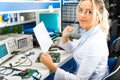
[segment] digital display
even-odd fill
[[[1,58],[7,55],[8,53],[7,49],[5,44],[1,45],[0,46],[0,58]]]
[[[18,49],[22,48],[27,46],[27,38],[22,38],[24,39],[19,39],[18,42]]]

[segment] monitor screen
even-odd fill
[[[39,15],[39,19],[41,23],[43,21],[48,32],[49,32],[50,36],[54,36],[57,35],[53,32],[56,31],[60,31],[59,20],[59,14],[55,13],[40,13]]]
[[[10,44],[7,42],[10,42],[10,39],[6,39],[4,40],[0,40],[0,65],[11,57],[12,57],[12,55],[10,49]]]
[[[8,54],[8,52],[5,44],[1,44],[3,45],[0,45],[0,58],[2,58]]]
[[[18,42],[18,49],[22,48],[27,46],[27,38],[22,38],[24,39],[19,39]]]

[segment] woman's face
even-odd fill
[[[80,26],[86,29],[87,30],[88,30],[92,27],[93,23],[92,25],[93,17],[93,6],[91,0],[85,0],[81,2],[79,6],[78,13],[78,20],[80,24]]]

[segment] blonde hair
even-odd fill
[[[95,14],[93,19],[93,23],[95,21],[95,17],[97,17],[98,15],[99,21],[99,22],[101,26],[102,31],[105,33],[106,37],[108,36],[109,32],[109,26],[108,17],[109,15],[107,9],[105,7],[104,1],[102,0],[89,0],[92,1],[93,7],[93,13]],[[82,1],[86,1],[85,0],[81,0],[77,7],[77,12],[76,13],[78,16],[78,10],[80,5]]]

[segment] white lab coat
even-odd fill
[[[107,66],[108,56],[109,52],[108,51],[107,41],[105,36],[103,32],[100,27],[100,25],[98,25],[94,27],[88,31],[83,34],[81,38],[80,38],[78,42],[74,43],[70,41],[66,42],[68,43],[62,44],[62,42],[60,39],[59,46],[61,47],[67,51],[73,54],[73,56],[78,66],[77,66],[78,68],[76,74],[73,74],[65,71],[59,68],[57,68],[57,70],[55,74],[54,80],[102,80],[102,79],[108,72],[108,64]]]

